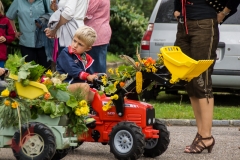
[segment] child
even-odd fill
[[[64,80],[70,83],[68,87],[69,91],[74,91],[80,88],[84,91],[85,98],[91,103],[93,99],[95,93],[91,91],[88,83],[85,82],[89,81],[91,82],[96,78],[98,78],[98,76],[94,74],[91,70],[91,66],[94,60],[85,52],[90,50],[97,37],[95,30],[90,27],[86,26],[79,27],[76,31],[71,44],[69,47],[65,47],[61,52],[61,53],[57,59],[57,65],[56,70],[61,74],[68,74],[67,78]]]
[[[5,61],[7,60],[7,43],[11,43],[15,38],[15,34],[11,24],[9,20],[4,14],[4,7],[1,1],[0,2],[0,67],[4,68]]]

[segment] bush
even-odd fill
[[[110,41],[110,45],[108,49],[110,52],[118,54],[125,54],[131,56],[136,55],[136,50],[138,44],[139,47],[141,40],[141,39],[144,33],[148,23],[148,19],[144,17],[144,15],[137,14],[134,10],[134,7],[130,8],[126,5],[122,4],[118,4],[111,7],[111,18],[110,23],[112,31],[112,36]]]

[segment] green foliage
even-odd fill
[[[117,5],[111,7],[111,18],[110,23],[112,31],[112,36],[110,41],[110,45],[108,49],[110,52],[114,53],[123,54],[127,55],[132,56],[136,54],[136,49],[139,44],[144,33],[147,25],[148,21],[144,16],[136,13],[133,7],[129,8],[129,6],[121,4],[117,4]]]
[[[25,62],[20,60],[22,59],[22,58],[20,54],[9,54],[8,57],[8,59],[5,64],[5,67],[8,68],[11,73],[17,75],[18,71],[18,68]]]
[[[112,6],[118,4],[124,4],[129,6],[127,7],[134,7],[134,10],[139,14],[143,14],[143,12],[145,17],[150,17],[150,16],[155,5],[158,0],[130,0],[132,1],[126,0],[111,0],[111,4]]]

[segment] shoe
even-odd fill
[[[197,137],[197,139],[195,138],[192,145],[190,145],[190,148],[187,148],[189,151],[190,152],[184,151],[184,153],[191,153],[195,154],[200,153],[204,150],[207,149],[209,154],[210,152],[211,154],[212,149],[215,144],[215,140],[213,136],[205,138],[201,138],[203,137],[199,134],[195,137]],[[202,140],[211,140],[209,139],[213,139],[213,141],[211,145],[207,147],[203,142]]]
[[[185,150],[186,149],[189,149],[192,144],[201,136],[199,133],[197,133],[191,145],[186,146]]]

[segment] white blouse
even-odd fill
[[[84,25],[84,19],[88,8],[89,0],[60,0],[58,4],[58,8],[64,7],[64,10],[61,15],[65,18],[65,19],[70,20],[73,18],[75,19],[78,24],[78,28],[79,27]]]

